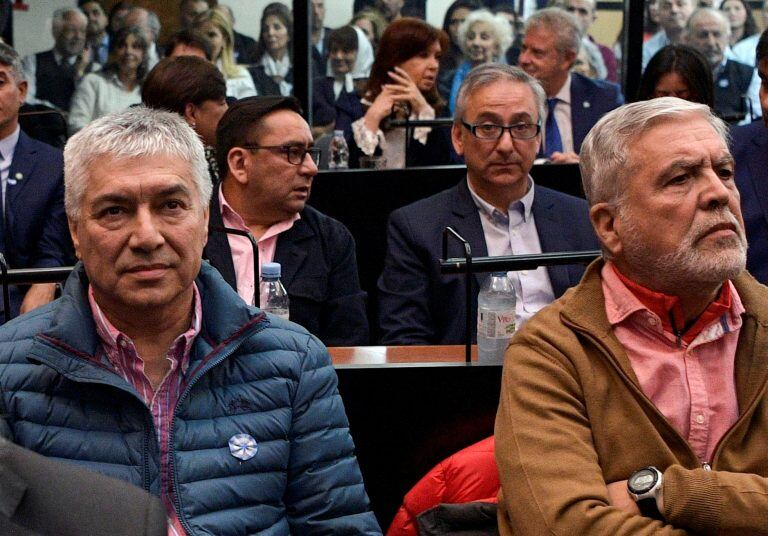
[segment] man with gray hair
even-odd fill
[[[201,140],[178,114],[138,107],[94,121],[70,139],[65,149],[66,207],[69,226],[80,262],[66,283],[63,297],[35,313],[0,328],[0,434],[32,450],[125,480],[161,497],[166,506],[172,534],[232,536],[245,533],[296,534],[381,534],[366,497],[333,368],[325,346],[299,326],[246,305],[213,268],[200,260],[206,238],[212,188]]]
[[[543,138],[540,156],[545,157],[553,163],[576,163],[583,139],[592,127],[603,114],[623,104],[624,98],[616,84],[600,80],[593,80],[571,70],[581,47],[582,31],[578,21],[573,15],[559,8],[547,8],[533,14],[526,23],[519,63],[521,68],[540,82],[546,93],[547,111],[543,123]]]
[[[61,151],[31,138],[20,129],[18,117],[20,108],[24,103],[28,85],[24,78],[20,59],[15,50],[8,45],[0,44],[0,248],[10,268],[46,268],[70,265],[74,258],[64,210],[63,161]],[[56,284],[36,284],[29,287],[10,287],[10,316],[14,317],[53,300]],[[0,304],[0,324],[5,320]]]
[[[688,20],[686,38],[686,43],[699,51],[708,59],[714,75],[715,112],[727,122],[747,124],[761,115],[759,95],[760,80],[754,68],[729,58],[730,23],[722,11],[714,8],[700,8],[694,12]]]
[[[134,26],[140,28],[144,34],[148,43],[147,55],[148,71],[152,69],[160,60],[160,55],[157,46],[157,41],[160,35],[161,29],[161,23],[156,13],[144,8],[135,6],[130,8],[125,16],[124,21],[125,26],[130,27]]]
[[[643,44],[642,55],[642,65],[644,70],[652,57],[662,48],[670,44],[677,44],[683,41],[685,32],[686,24],[696,6],[696,0],[659,0],[658,5],[658,16],[661,29]]]
[[[598,246],[588,220],[587,207],[584,201],[534,184],[529,174],[541,141],[540,129],[545,97],[541,84],[518,68],[500,64],[485,64],[470,71],[459,90],[452,132],[453,147],[466,161],[467,178],[452,188],[393,212],[388,223],[387,253],[383,272],[378,282],[382,341],[386,344],[459,344],[466,338],[465,277],[440,274],[441,238],[444,227],[451,226],[467,240],[476,256],[591,250]],[[509,273],[517,296],[516,319],[518,326],[579,281],[583,273],[583,266],[570,265]],[[477,289],[473,284],[470,325],[476,325]],[[449,256],[463,256],[453,243]],[[479,275],[474,280],[479,284],[482,280]]]
[[[745,271],[746,243],[733,162],[727,143],[727,126],[704,105],[667,97],[626,105],[604,116],[585,140],[580,163],[592,224],[603,247],[603,258],[591,264],[579,285],[537,315],[512,340],[505,363],[495,435],[502,494],[499,501],[501,534],[767,534],[768,484],[765,445],[768,423],[768,292]]]
[[[86,74],[97,68],[93,61],[93,53],[86,41],[87,17],[80,9],[72,7],[56,9],[52,18],[53,49],[27,56],[23,61],[24,72],[28,85],[28,102],[50,105],[65,112],[69,110],[71,99],[78,81]]]

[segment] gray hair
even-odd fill
[[[581,49],[585,52],[590,66],[594,69],[598,79],[604,80],[607,76],[607,68],[601,52],[597,45],[588,38],[584,37],[581,42]]]
[[[87,16],[78,8],[72,7],[67,7],[63,8],[60,8],[54,11],[52,18],[52,34],[57,37],[62,31],[66,20],[74,16],[80,19],[84,26],[86,26],[88,22]]]
[[[534,96],[539,121],[543,118],[546,100],[546,95],[540,83],[534,78],[523,71],[519,67],[496,63],[487,63],[479,66],[471,70],[463,81],[458,93],[456,103],[456,110],[454,116],[454,122],[458,123],[462,120],[467,101],[474,92],[481,88],[496,82],[504,81],[524,84],[530,87]]]
[[[147,17],[147,28],[155,35],[151,36],[146,36],[149,41],[155,42],[159,36],[161,31],[161,23],[156,13],[143,7],[134,6],[129,9],[128,14],[146,13]]]
[[[686,115],[695,114],[708,121],[712,127],[727,146],[729,141],[728,127],[722,120],[715,116],[707,105],[694,103],[673,97],[661,97],[622,106],[604,115],[589,132],[582,144],[579,162],[584,189],[590,206],[600,203],[607,203],[617,206],[621,204],[628,179],[635,171],[633,162],[629,161],[630,150],[637,139],[654,126],[661,122],[677,120]]]
[[[555,35],[556,41],[556,48],[561,54],[570,51],[577,55],[581,45],[581,41],[583,34],[579,23],[574,15],[560,8],[552,7],[540,10],[531,15],[528,19],[525,26],[526,34],[530,29],[544,26]]]
[[[4,43],[0,43],[0,64],[7,66],[10,70],[10,74],[14,79],[17,85],[26,79],[22,65],[21,59],[18,54],[17,51],[10,46]]]
[[[487,24],[491,30],[497,43],[499,50],[496,60],[504,56],[507,50],[512,45],[513,37],[511,26],[505,17],[491,13],[487,8],[471,11],[457,30],[459,47],[464,54],[467,55],[466,36],[472,26],[479,22]]]
[[[64,150],[65,194],[65,208],[68,217],[75,221],[80,218],[82,201],[89,178],[91,167],[98,164],[103,158],[125,159],[163,155],[179,158],[190,164],[193,180],[196,185],[202,207],[207,208],[213,190],[202,142],[189,125],[178,114],[137,106],[122,112],[105,116],[92,122],[68,140]]]
[[[731,30],[730,23],[724,13],[718,9],[707,7],[703,7],[695,10],[688,19],[686,27],[686,31],[689,35],[692,32],[697,19],[705,15],[709,15],[714,17],[719,20],[724,30],[726,36],[731,36]]]

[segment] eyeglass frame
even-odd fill
[[[522,122],[511,125],[499,125],[491,123],[475,124],[468,123],[463,119],[460,121],[463,127],[465,127],[476,138],[483,141],[499,141],[503,136],[505,131],[508,131],[512,139],[525,140],[533,139],[541,133],[541,122],[540,120],[535,123],[528,123]],[[479,126],[491,126],[498,127],[501,129],[497,138],[483,138],[477,135],[476,131]],[[536,126],[536,131],[531,137],[519,137],[514,134],[512,129],[520,125],[531,126]]]
[[[267,146],[256,144],[247,143],[239,146],[249,151],[262,150],[278,150],[286,155],[286,159],[291,165],[302,166],[308,153],[310,157],[316,166],[318,166],[320,162],[322,151],[320,148],[312,146],[313,147],[303,147],[299,145],[275,145]],[[301,149],[303,152],[298,163],[291,161],[291,151],[296,149]]]

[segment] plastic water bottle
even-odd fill
[[[333,137],[330,143],[330,155],[328,165],[329,169],[348,169],[349,165],[349,149],[342,130],[335,130]]]
[[[505,272],[494,272],[485,281],[478,295],[477,335],[478,353],[478,362],[489,364],[499,364],[503,363],[505,352],[516,329],[515,321],[516,317],[516,298],[513,286]]]
[[[281,272],[281,264],[272,262],[262,264],[261,270],[260,297],[261,309],[287,320],[289,319],[289,298],[285,289],[280,280]]]

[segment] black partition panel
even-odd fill
[[[368,307],[372,341],[378,340],[378,324],[376,320],[376,281],[382,269],[386,248],[386,225],[389,214],[396,209],[450,188],[466,177],[466,168],[462,166],[438,166],[392,170],[350,170],[319,173],[314,180],[310,202],[315,208],[345,224],[352,234],[356,242],[358,267],[362,286],[369,296]],[[536,183],[573,195],[583,197],[583,193],[578,165],[540,165],[533,168],[531,173]]]

